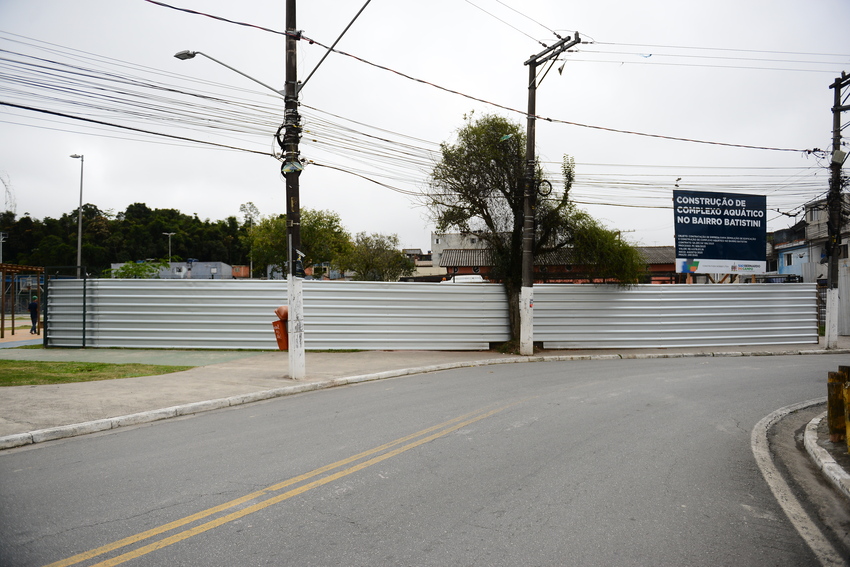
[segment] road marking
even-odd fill
[[[374,448],[251,493],[236,499],[134,535],[50,564],[44,567],[68,567],[159,535],[296,484],[378,453],[382,454],[340,471],[239,510],[108,560],[92,565],[92,567],[103,567],[116,565],[184,540],[263,509],[381,462],[458,430],[466,426],[496,414],[525,400],[521,400],[487,411],[488,406],[389,442]]]
[[[788,406],[775,411],[758,422],[751,433],[751,447],[758,466],[777,501],[795,528],[824,567],[838,567],[846,565],[844,560],[808,515],[774,464],[769,448],[768,431],[777,422],[790,413],[825,402],[825,397]]]

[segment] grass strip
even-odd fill
[[[35,361],[0,360],[0,387],[11,386],[60,384],[93,381],[108,380],[144,376],[161,375],[190,369],[193,366],[175,366],[132,363],[124,364],[85,362],[57,362]]]

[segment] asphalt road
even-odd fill
[[[847,361],[841,355],[590,361],[493,366],[433,373],[327,390],[0,453],[0,565],[202,565],[206,566],[293,565],[676,565],[817,566],[819,561],[786,518],[756,466],[750,445],[750,431],[761,418],[780,407],[824,396],[826,372]]]

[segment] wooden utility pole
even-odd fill
[[[533,355],[533,259],[534,237],[534,220],[536,204],[537,185],[535,177],[536,109],[537,69],[540,64],[554,59],[571,47],[581,42],[578,32],[574,37],[569,36],[561,39],[556,43],[533,56],[524,63],[529,68],[527,126],[526,167],[524,183],[523,220],[522,279],[521,283],[519,312],[520,318],[520,355]]]

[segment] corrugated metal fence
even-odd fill
[[[815,284],[677,285],[643,285],[625,289],[609,286],[547,284],[535,286],[534,337],[548,348],[654,347],[817,343],[817,312]],[[491,284],[449,284],[304,281],[305,339],[306,349],[419,350],[481,350],[509,338],[507,300],[502,286]],[[286,303],[286,282],[251,280],[101,280],[88,280],[85,293],[85,346],[98,347],[276,349],[272,328],[273,308]],[[79,280],[55,280],[50,283],[47,310],[47,344],[54,347],[78,347],[83,345],[83,282]]]
[[[331,349],[486,350],[491,342],[502,342],[510,337],[504,290],[501,286],[482,284],[469,285],[412,283],[341,282],[304,281],[305,345],[307,349]],[[277,349],[271,323],[276,319],[273,310],[287,301],[286,281],[246,280],[132,280],[101,279],[89,280],[86,286],[85,345],[96,347]],[[79,280],[52,280],[49,287],[47,334],[48,346],[79,347],[83,342],[83,283]]]
[[[817,306],[815,284],[671,285],[644,285],[622,290],[614,286],[560,286],[550,285],[534,286],[534,341],[542,341],[544,348],[628,348],[817,343]]]

